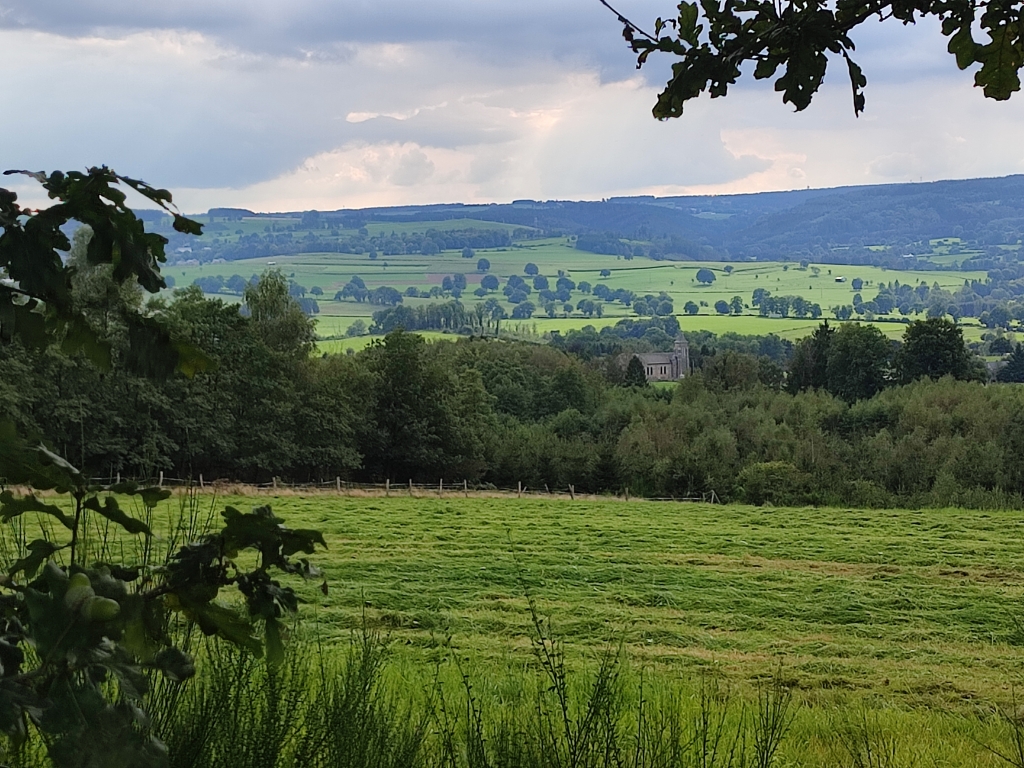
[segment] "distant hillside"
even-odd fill
[[[578,248],[601,253],[628,254],[660,260],[810,260],[818,263],[865,264],[905,269],[1003,269],[1024,260],[1019,242],[1024,238],[1024,175],[998,178],[715,196],[623,197],[597,202],[519,200],[509,204],[472,205],[450,204],[258,214],[244,209],[216,208],[199,218],[206,223],[205,237],[198,241],[171,232],[168,220],[163,224],[177,258],[194,258],[200,262],[319,252],[358,253],[430,253],[451,249],[501,247],[515,241],[554,236],[580,236]]]
[[[360,215],[366,221],[406,222],[469,218],[526,226],[560,234],[605,233],[629,240],[661,242],[669,249],[697,245],[713,249],[715,258],[781,258],[838,247],[887,245],[900,248],[941,238],[959,238],[969,247],[1017,244],[1024,236],[1024,175],[997,178],[714,196],[622,197],[600,202],[520,201],[511,204],[478,206],[447,205],[338,211],[334,215]]]

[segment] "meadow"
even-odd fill
[[[796,717],[779,764],[788,766],[865,765],[1003,765],[985,745],[1010,737],[996,710],[1012,706],[1021,680],[1022,609],[1024,545],[1019,514],[999,511],[925,510],[782,509],[603,499],[527,498],[423,494],[412,499],[405,490],[382,497],[267,492],[241,497],[203,498],[203,502],[247,507],[266,502],[291,525],[323,529],[329,549],[314,558],[328,577],[329,595],[307,588],[304,617],[315,624],[324,647],[342,647],[364,622],[389,640],[394,674],[404,688],[428,688],[442,658],[459,658],[459,670],[442,673],[445,679],[471,678],[481,701],[500,700],[534,662],[528,594],[563,645],[570,670],[592,670],[603,653],[620,645],[633,683],[645,676],[653,690],[672,681],[689,694],[712,678],[747,702],[756,700],[758,683],[776,674],[793,693]],[[903,758],[889,762],[859,763],[838,759],[831,736],[839,723],[860,719],[887,735]]]
[[[826,318],[831,307],[853,302],[852,279],[859,278],[865,282],[860,293],[865,301],[873,297],[880,282],[927,283],[954,290],[966,280],[986,278],[983,272],[897,271],[867,266],[810,265],[803,270],[794,262],[682,262],[624,258],[578,251],[566,238],[519,242],[508,248],[478,250],[473,259],[464,259],[458,251],[447,251],[435,256],[411,255],[383,256],[371,261],[365,254],[305,254],[191,266],[174,265],[165,270],[180,288],[203,276],[256,275],[275,267],[308,290],[315,286],[323,290],[318,318],[318,334],[322,337],[340,336],[357,318],[368,324],[376,306],[352,301],[332,302],[332,296],[357,274],[370,289],[385,285],[404,291],[411,286],[423,291],[439,285],[446,275],[465,273],[468,287],[461,300],[471,306],[481,300],[472,294],[484,273],[476,271],[476,259],[485,258],[490,262],[489,272],[503,280],[512,275],[523,275],[524,265],[532,262],[553,283],[561,270],[574,281],[601,282],[641,294],[665,292],[671,296],[682,329],[749,334],[775,333],[791,340],[807,335],[818,322],[791,318],[762,318],[750,305],[752,291],[761,287],[777,295],[799,295],[820,305]],[[576,311],[549,319],[540,309],[532,320],[540,334],[592,325],[599,328],[636,315],[627,307],[615,303],[603,305],[604,316],[587,318]],[[719,300],[728,301],[737,295],[748,305],[743,315],[718,315],[713,306]],[[878,322],[878,327],[890,337],[898,338],[904,330],[900,323]],[[700,268],[712,269],[717,279],[706,287],[695,280]],[[437,222],[399,225],[371,224],[379,228],[437,226]],[[701,306],[697,315],[686,315],[682,309],[689,300]],[[405,298],[406,305],[415,306],[431,300]],[[575,290],[572,304],[585,295]],[[601,270],[610,270],[609,277],[601,277]],[[511,313],[512,305],[504,301],[505,310]],[[504,299],[500,291],[490,295]]]

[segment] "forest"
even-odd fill
[[[667,389],[625,379],[631,353],[666,347],[679,331],[675,317],[628,320],[602,331],[572,331],[544,345],[493,337],[485,328],[456,342],[428,343],[396,322],[384,339],[351,356],[313,356],[314,327],[279,272],[269,272],[246,287],[242,308],[187,288],[150,306],[175,334],[214,361],[209,371],[157,380],[124,364],[103,372],[80,355],[8,345],[0,349],[0,419],[12,419],[24,433],[37,435],[96,478],[204,477],[256,482],[276,477],[297,482],[324,480],[431,482],[445,478],[484,487],[576,488],[582,491],[680,499],[714,492],[720,499],[775,504],[850,504],[866,506],[1023,505],[1024,475],[1018,460],[1024,447],[1024,389],[1012,384],[988,384],[987,368],[965,346],[957,325],[937,317],[908,324],[902,343],[893,343],[872,326],[847,323],[836,330],[827,324],[794,345],[774,337],[691,334],[693,375]],[[127,362],[128,335],[119,318],[142,301],[141,293],[125,289],[111,305],[109,280],[100,269],[80,269],[75,290],[83,310],[110,341],[116,358]],[[1001,378],[1023,380],[1024,353],[1018,345]]]

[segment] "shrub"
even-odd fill
[[[740,472],[738,478],[744,500],[751,504],[762,505],[767,503],[778,506],[786,506],[798,504],[804,501],[806,496],[807,477],[793,465],[782,461],[772,461],[749,465]]]

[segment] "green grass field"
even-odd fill
[[[331,298],[355,275],[359,275],[370,289],[384,284],[403,291],[410,286],[422,290],[438,286],[446,275],[464,273],[469,287],[461,299],[469,306],[481,300],[471,294],[484,274],[476,271],[476,258],[488,258],[491,272],[504,280],[512,274],[522,275],[525,264],[533,262],[553,284],[561,269],[576,282],[605,283],[614,288],[625,288],[640,294],[666,292],[671,296],[683,329],[750,334],[775,333],[791,340],[805,335],[818,324],[812,320],[761,318],[751,307],[741,316],[721,316],[714,309],[715,302],[738,296],[748,305],[753,291],[762,287],[777,295],[799,295],[821,306],[826,318],[832,306],[853,303],[852,279],[860,277],[865,283],[861,293],[865,301],[874,296],[879,282],[936,283],[947,289],[956,289],[966,279],[984,279],[984,273],[929,271],[902,272],[872,267],[817,265],[819,274],[792,263],[773,262],[735,263],[656,262],[641,258],[630,260],[578,251],[564,238],[521,242],[509,248],[480,250],[473,260],[462,259],[460,252],[448,251],[433,257],[418,255],[382,256],[372,261],[364,255],[338,254],[307,254],[193,266],[171,266],[164,271],[180,286],[189,285],[196,277],[238,274],[246,278],[276,267],[305,288],[319,287],[325,292],[319,303],[318,334],[324,337],[341,335],[356,318],[368,323],[377,307],[352,301],[334,302]],[[549,319],[539,310],[535,320],[539,332],[613,324],[624,317],[636,317],[631,309],[615,303],[603,305],[604,316],[588,318],[577,312]],[[704,266],[714,271],[717,280],[708,287],[696,282],[696,272]],[[886,334],[897,338],[904,331],[900,324],[880,322],[879,326]],[[682,313],[686,302],[705,303],[695,317]],[[405,303],[412,307],[430,300],[405,298]],[[573,306],[585,295],[574,291]],[[600,271],[609,269],[612,275],[602,279]],[[838,277],[846,277],[846,283],[835,282]],[[491,295],[504,300],[499,291]],[[509,314],[513,305],[505,302]]]
[[[810,739],[838,712],[880,711],[881,723],[909,739],[924,765],[963,766],[999,764],[977,741],[994,733],[993,707],[1010,703],[1013,686],[1020,686],[1024,582],[1022,522],[1015,512],[948,510],[783,509],[609,500],[462,498],[460,494],[411,498],[403,490],[385,498],[289,494],[217,499],[243,508],[267,502],[292,525],[323,528],[330,549],[315,556],[331,584],[328,597],[307,588],[305,616],[317,621],[326,640],[341,640],[364,619],[389,635],[407,682],[425,682],[448,637],[476,679],[495,681],[521,668],[531,659],[530,620],[523,583],[566,647],[571,665],[584,665],[611,644],[623,642],[632,670],[646,669],[653,679],[698,679],[702,672],[720,675],[735,689],[752,696],[754,682],[780,667],[800,706],[795,729]],[[826,752],[807,751],[805,742],[783,765],[832,766]]]
[[[649,694],[694,698],[709,677],[752,706],[760,683],[775,674],[793,692],[796,719],[781,751],[780,768],[947,766],[958,768],[1003,765],[985,745],[1006,747],[1010,728],[996,713],[1013,709],[1023,683],[1024,523],[1016,511],[928,510],[783,509],[595,498],[461,494],[395,489],[389,496],[280,490],[197,498],[202,510],[270,504],[289,526],[322,529],[329,548],[310,558],[323,569],[329,589],[303,583],[301,618],[328,653],[343,653],[351,636],[365,626],[384,635],[392,648],[389,677],[403,696],[419,698],[439,680],[457,690],[465,673],[482,704],[495,712],[522,692],[534,663],[529,597],[563,647],[573,676],[591,673],[602,654],[619,649],[632,687],[643,677]],[[895,741],[902,756],[897,761],[858,763],[837,753],[836,730],[860,723]],[[179,499],[171,498],[157,508],[154,521],[178,519]]]
[[[450,633],[484,663],[497,663],[524,650],[529,620],[518,568],[561,637],[578,651],[625,637],[630,653],[665,668],[713,666],[747,681],[780,661],[803,691],[841,690],[886,696],[909,707],[970,708],[976,700],[1002,701],[1021,669],[1019,616],[1024,609],[1024,541],[1020,517],[1011,511],[786,509],[609,500],[463,498],[459,492],[410,498],[404,489],[388,498],[284,495],[266,500],[292,524],[325,529],[330,551],[317,556],[332,585],[329,599],[317,598],[319,619],[331,634],[355,627],[366,603],[373,621],[390,629],[412,655],[431,644],[431,634]],[[254,499],[226,498],[221,501],[251,507]]]

